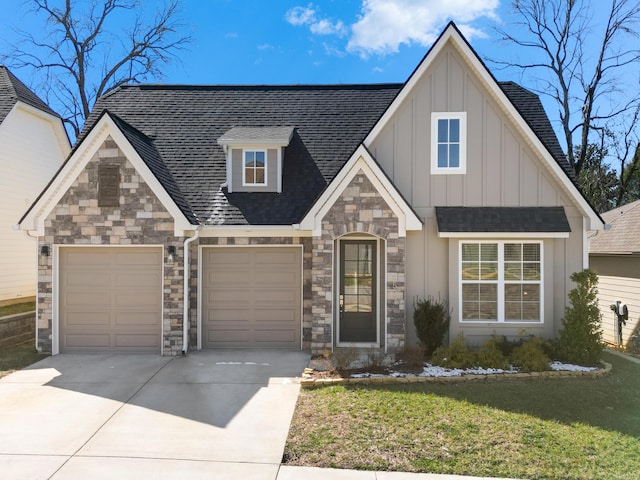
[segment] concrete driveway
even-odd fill
[[[234,478],[272,479],[276,477],[300,386],[296,380],[310,359],[307,352],[272,350],[207,350],[192,353],[185,357],[165,357],[145,355],[60,355],[46,359],[24,370],[0,379],[0,478],[56,479],[116,478],[121,479]]]

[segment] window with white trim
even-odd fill
[[[243,150],[243,186],[263,186],[267,184],[267,154],[266,150]]]
[[[502,241],[498,242],[460,242],[460,290],[461,322],[490,322],[539,323],[543,321],[542,308],[542,242],[523,242]]]
[[[466,112],[432,112],[431,119],[431,174],[466,174]]]

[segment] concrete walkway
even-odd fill
[[[369,472],[284,466],[280,463],[300,386],[295,380],[310,360],[306,352],[267,350],[207,350],[176,358],[147,355],[60,355],[46,359],[0,380],[0,479],[116,479],[123,480],[164,479],[349,480],[424,480],[467,479],[472,477],[384,472]]]

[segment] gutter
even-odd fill
[[[190,279],[189,250],[189,245],[199,237],[201,226],[198,226],[195,231],[195,235],[184,240],[184,272],[183,276],[184,282],[183,290],[184,294],[183,303],[183,345],[182,354],[187,355],[189,344],[189,328],[190,324],[189,319],[189,313],[190,293],[189,289]]]

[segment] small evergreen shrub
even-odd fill
[[[414,312],[413,316],[416,329],[417,336],[425,351],[425,355],[429,357],[434,353],[437,348],[443,345],[443,341],[449,327],[451,312],[447,301],[429,296],[423,300],[418,300],[414,306]]]
[[[478,365],[483,368],[506,369],[510,369],[510,364],[504,353],[504,344],[507,343],[504,337],[500,337],[494,335],[481,346],[478,349],[476,353],[476,360]]]
[[[601,353],[604,347],[602,343],[602,333],[600,327],[601,316],[597,302],[597,288],[598,278],[596,272],[586,269],[580,272],[574,272],[570,278],[578,285],[568,293],[571,306],[566,307],[558,341],[558,353],[561,361],[586,366],[595,366],[599,365]]]
[[[548,348],[545,341],[538,337],[532,337],[521,344],[515,347],[511,356],[511,363],[523,372],[534,372],[550,370],[550,359],[544,351]]]
[[[466,346],[463,335],[458,335],[451,343],[448,347],[444,346],[438,347],[434,352],[431,361],[433,365],[441,366],[447,368],[455,368],[462,369],[475,367],[477,365],[476,356],[474,352]]]

